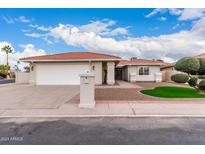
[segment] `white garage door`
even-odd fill
[[[37,64],[36,71],[36,84],[39,85],[79,85],[80,83],[80,79],[79,75],[85,73],[89,70],[89,66],[88,63],[59,63],[55,64],[49,63],[51,64]]]

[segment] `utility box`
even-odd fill
[[[80,102],[79,107],[82,108],[94,108],[95,106],[95,77],[94,75],[90,73],[85,73],[87,74],[81,74],[80,77]]]

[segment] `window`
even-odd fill
[[[149,67],[144,67],[144,75],[149,75]]]
[[[139,75],[143,75],[143,67],[140,67],[139,70]]]
[[[149,75],[149,67],[140,67],[139,70],[139,75]]]

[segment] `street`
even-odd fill
[[[134,145],[143,144],[167,145],[180,144],[205,144],[205,118],[0,118],[0,144],[36,144],[41,145],[58,144],[79,145],[83,144],[99,145],[103,144],[104,145],[118,145],[116,144],[125,145],[130,144]]]
[[[3,79],[5,80],[0,80],[0,84],[6,84],[11,83],[15,83],[15,79]]]

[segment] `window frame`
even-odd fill
[[[138,75],[150,75],[150,68],[147,66],[140,66],[138,70]]]

